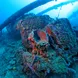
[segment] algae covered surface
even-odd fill
[[[77,67],[78,61],[78,43],[77,38],[75,33],[71,27],[70,23],[69,23],[68,19],[64,18],[55,20],[46,15],[42,16],[37,16],[33,14],[28,14],[23,17],[19,18],[17,21],[12,24],[7,26],[8,33],[6,34],[3,33],[0,39],[0,78],[76,78],[78,77],[77,72],[78,74],[78,65]]]

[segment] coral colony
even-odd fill
[[[0,41],[0,53],[4,52],[3,53],[0,59],[0,77],[3,78],[72,78],[76,76],[77,76],[77,72],[76,74],[78,63],[77,65],[78,59],[78,43],[76,35],[74,31],[73,31],[69,22],[68,19],[64,18],[56,19],[51,18],[47,15],[39,16],[32,14],[27,14],[22,17],[17,19],[16,22],[14,22],[10,24],[6,27],[8,32],[6,36],[2,35],[2,36],[0,39],[1,43]]]
[[[42,77],[42,78],[46,77],[52,73],[60,74],[64,73],[66,74],[70,74],[72,72],[74,74],[76,73],[75,70],[69,67],[71,62],[70,58],[72,58],[77,53],[76,50],[77,49],[76,38],[74,35],[74,33],[71,29],[70,23],[69,23],[67,19],[60,19],[56,21],[54,21],[54,20],[47,25],[42,28],[43,27],[36,27],[36,22],[37,24],[39,20],[40,22],[40,18],[36,16],[37,17],[33,16],[31,17],[19,20],[18,24],[17,25],[16,29],[20,30],[21,38],[22,38],[22,42],[25,48],[26,48],[26,52],[23,51],[22,54],[23,72],[27,74],[28,75],[34,76],[34,75],[40,78]],[[35,19],[35,23],[33,23],[34,21]],[[40,25],[39,23],[38,25]],[[71,40],[70,38],[71,36]]]

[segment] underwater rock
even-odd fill
[[[51,17],[44,15],[46,16],[35,16],[37,15],[28,14],[20,20],[14,24],[15,26],[12,31],[10,29],[12,28],[7,27],[11,32],[13,34],[18,31],[20,32],[21,36],[23,42],[20,41],[12,43],[7,41],[7,45],[6,52],[3,53],[4,62],[7,64],[2,68],[7,67],[7,69],[1,71],[5,72],[5,73],[1,73],[7,76],[4,76],[8,78],[9,76],[8,71],[7,71],[7,74],[6,71],[7,70],[11,70],[9,73],[12,74],[11,72],[14,72],[16,78],[28,77],[25,75],[29,75],[27,76],[34,74],[38,77],[43,77],[41,78],[47,77],[47,76],[49,73],[54,74],[58,74],[58,76],[52,76],[55,78],[63,78],[64,75],[65,78],[69,78],[65,75],[68,71],[68,70],[72,71],[74,74],[75,72],[71,67],[69,70],[69,66],[71,65],[66,65],[71,63],[68,60],[70,57],[71,56],[72,58],[72,55],[76,54],[77,50],[76,50],[77,48],[76,37],[73,31],[72,32],[71,26],[67,19],[59,19],[55,21],[56,20],[49,18]],[[50,36],[51,41],[51,33],[54,38],[54,40],[53,44],[55,49],[51,48],[50,43],[48,40],[47,34]],[[29,38],[29,34],[32,32],[34,32],[34,35],[36,32],[36,35],[29,39],[35,39],[33,40],[35,41],[31,40],[34,46],[31,45],[30,41],[27,41],[28,37]],[[51,27],[49,28],[52,30],[47,33],[46,30],[47,27]],[[20,29],[16,31],[15,32],[16,27],[16,23],[17,25],[17,29]],[[61,47],[56,46],[60,44],[57,43],[60,43],[62,47]],[[22,43],[26,44],[25,45],[23,48]],[[34,45],[34,41],[36,42],[36,45]],[[62,55],[66,56],[65,57],[64,59]],[[38,32],[39,29],[40,33]],[[65,58],[67,58],[67,61],[66,60]],[[42,31],[43,34],[41,34]],[[71,59],[70,61],[72,61]],[[17,75],[16,73],[17,71]],[[62,73],[63,75],[61,75]],[[51,78],[50,76],[49,78]],[[28,49],[30,50],[27,50]],[[59,76],[60,75],[62,76]]]
[[[51,73],[49,72],[60,74],[69,72],[68,71],[68,64],[65,62],[68,62],[68,57],[69,59],[68,55],[71,56],[69,55],[73,52],[77,52],[76,48],[77,50],[77,47],[76,38],[74,33],[71,28],[70,23],[65,19],[61,20],[63,19],[60,20],[60,19],[54,23],[52,23],[45,27],[44,25],[43,29],[40,30],[36,29],[35,30],[37,30],[37,36],[41,37],[40,38],[37,42],[36,39],[38,38],[34,37],[34,31],[33,32],[32,28],[30,32],[29,30],[27,34],[24,34],[24,30],[26,27],[25,25],[25,28],[22,24],[22,26],[18,25],[18,28],[20,28],[21,32],[22,41],[23,39],[27,39],[30,40],[28,41],[32,43],[28,44],[31,45],[32,49],[31,51],[25,52],[23,50],[22,54],[23,70],[24,73],[31,74],[33,72],[36,76],[40,77],[38,76],[42,76],[44,77],[46,73]],[[49,47],[50,49],[50,47],[51,46],[47,46],[47,45],[51,43],[49,41],[48,43],[48,38],[46,34],[48,34],[51,38],[51,35],[54,39],[54,43],[52,45],[55,45],[54,48],[55,46],[55,49],[51,48],[52,50],[51,51],[51,53],[47,47]],[[63,52],[68,52],[66,56],[66,54],[64,54],[66,57],[63,56],[62,52],[65,53]],[[68,28],[64,28],[64,24],[60,21],[64,21],[65,25]],[[61,48],[57,46],[57,45],[61,45],[62,46]],[[33,59],[33,55],[34,57],[37,56],[37,58],[35,59]],[[46,57],[43,57],[43,54],[46,54]],[[43,45],[46,45],[46,47],[46,50],[44,51],[45,46]],[[23,22],[21,19],[19,23]],[[73,72],[73,70],[71,67],[71,71]],[[29,45],[26,43],[25,43],[25,45]],[[45,31],[47,28],[47,32]],[[26,38],[23,37],[27,36],[26,37]],[[75,46],[72,45],[76,44],[75,45]],[[74,40],[73,38],[74,36]],[[40,51],[40,55],[39,53]],[[60,24],[61,23],[63,24]],[[28,30],[28,27],[27,28]],[[63,39],[64,38],[66,39]],[[69,39],[70,38],[72,39]],[[71,43],[68,43],[69,42]]]
[[[11,36],[16,35],[17,34],[17,36],[13,37],[15,38],[18,37],[16,38],[20,37],[20,34],[18,34],[16,33],[20,33],[19,32],[21,33],[21,36],[23,40],[24,42],[22,43],[26,43],[26,39],[27,39],[29,33],[34,30],[40,29],[44,29],[47,24],[49,24],[48,27],[50,24],[51,29],[57,38],[58,40],[61,44],[64,50],[65,51],[70,50],[71,54],[74,53],[74,54],[78,51],[75,51],[75,48],[77,50],[77,42],[76,44],[77,40],[76,42],[76,37],[74,33],[68,20],[69,19],[63,18],[55,20],[52,18],[51,19],[48,15],[38,16],[34,15],[36,14],[27,14],[25,15],[21,18],[17,20],[19,21],[14,22],[9,26],[7,28],[8,32],[11,34],[13,35]],[[20,27],[18,28],[22,27],[21,31],[22,32],[18,31],[21,29],[17,30],[17,27]],[[23,29],[24,27],[24,31]],[[15,31],[15,34],[14,33]]]
[[[77,46],[76,36],[72,29],[70,24],[68,20],[69,19],[63,18],[59,19],[57,19],[54,24],[50,24],[48,25],[55,34],[57,38],[60,42],[62,46],[62,47],[64,50],[65,51],[70,51],[72,55],[73,54],[76,54],[78,50],[77,48],[78,44]]]
[[[58,57],[54,56],[55,59],[51,59],[49,56],[48,58],[44,58],[45,57],[39,56],[37,55],[37,58],[34,60],[34,63],[32,64],[32,61],[33,61],[33,55],[31,55],[31,53],[28,52],[25,52],[23,53],[23,58],[22,59],[23,59],[23,72],[26,72],[26,73],[31,73],[30,70],[33,71],[33,73],[35,73],[37,76],[42,76],[43,77],[45,76],[46,73],[51,73],[52,72],[52,73],[62,74],[62,73],[67,73],[69,71],[67,70],[67,66],[66,66],[65,60],[62,57],[58,56]],[[31,67],[29,67],[29,64]],[[27,69],[30,68],[30,70]],[[42,75],[42,74],[44,74]],[[51,54],[50,55],[51,55]],[[52,56],[51,56],[52,57]],[[28,64],[28,65],[27,65]],[[35,71],[35,72],[34,72]]]
[[[55,36],[56,36],[57,40],[58,41],[59,41],[61,45],[64,50],[65,51],[69,50],[72,55],[72,51],[74,54],[78,51],[76,51],[77,49],[76,36],[72,29],[70,24],[68,20],[69,19],[64,18],[58,19],[56,21],[48,16],[47,15],[41,16],[37,16],[33,14],[27,14],[29,15],[25,15],[22,19],[18,21],[17,26],[20,26],[18,27],[22,26],[25,30],[20,33],[22,33],[21,36],[25,44],[26,38],[27,38],[29,33],[34,30],[40,29],[44,29],[47,24],[49,24],[48,27],[49,25],[51,29]]]

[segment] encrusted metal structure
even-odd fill
[[[2,30],[5,26],[9,25],[9,24],[17,19],[22,16],[26,13],[33,9],[46,3],[51,1],[53,0],[43,0],[45,1],[41,0],[38,0],[26,6],[20,10],[18,11],[6,20],[5,20],[3,24],[0,25],[0,30]],[[34,5],[35,5],[35,6],[34,7]]]

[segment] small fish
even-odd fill
[[[51,31],[50,27],[47,26],[46,29],[47,34],[50,35],[52,34],[52,29]]]
[[[48,25],[46,28],[46,30],[47,34],[51,37],[53,38],[55,44],[59,45],[60,47],[60,43],[57,38],[55,34]]]
[[[46,29],[47,34],[54,37],[55,39],[56,36],[49,26],[47,26]]]
[[[38,30],[38,36],[39,36],[41,41],[48,41],[47,35],[46,32],[42,31],[43,30]]]

